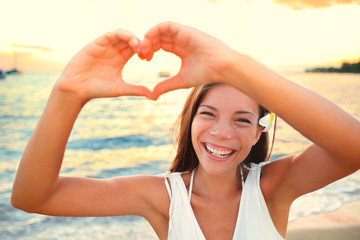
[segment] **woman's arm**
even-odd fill
[[[11,201],[14,206],[29,211],[35,210],[37,206],[43,204],[54,191],[59,181],[59,173],[61,166],[67,141],[76,118],[84,104],[78,98],[62,92],[56,86],[52,91],[45,109],[27,145],[22,157],[17,173],[13,188]]]
[[[122,78],[122,70],[127,61],[131,58],[138,49],[139,40],[127,31],[117,30],[101,37],[90,43],[74,57],[65,69],[52,91],[44,111],[31,137],[23,154],[14,183],[11,201],[13,205],[26,211],[57,215],[108,215],[134,213],[134,214],[145,209],[141,208],[147,206],[142,192],[139,187],[150,181],[145,177],[120,178],[105,180],[100,180],[81,178],[68,178],[60,177],[59,173],[62,163],[67,142],[77,116],[86,102],[94,98],[105,97],[113,97],[127,95],[151,96],[151,92],[144,87],[131,85],[124,82]]]
[[[352,116],[344,111],[333,103],[314,92],[304,88],[280,76],[249,57],[235,53],[234,64],[228,71],[224,71],[224,79],[227,83],[231,84],[253,98],[262,105],[274,112],[302,134],[320,147],[324,149],[334,157],[340,160],[345,164],[356,168],[360,167],[360,122]]]
[[[156,97],[170,90],[213,82],[223,82],[235,87],[254,99],[260,104],[274,112],[302,134],[311,140],[315,144],[298,155],[285,158],[281,167],[276,165],[281,183],[288,191],[293,191],[292,196],[297,196],[324,186],[359,169],[360,165],[360,122],[328,100],[311,91],[285,79],[251,58],[231,49],[212,37],[193,28],[169,22],[157,25],[147,33],[142,44],[142,57],[147,60],[151,59],[153,53],[160,48],[173,53],[181,58],[182,64],[180,71],[177,75],[158,84],[154,91]]]
[[[360,169],[360,122],[330,101],[315,93],[283,78],[247,56],[236,53],[236,64],[225,76],[226,82],[235,86],[275,113],[307,138],[314,143],[298,154],[286,157],[275,166],[278,171],[278,178],[273,179],[273,186],[277,186],[276,190],[279,194],[288,197],[290,201],[302,195],[323,187]],[[239,81],[235,79],[245,79],[245,81]],[[246,67],[240,69],[240,65]]]

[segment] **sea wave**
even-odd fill
[[[81,150],[85,149],[97,151],[103,149],[120,149],[137,148],[141,148],[151,146],[157,146],[169,144],[165,137],[155,137],[143,134],[133,134],[135,135],[130,135],[108,138],[100,138],[80,139],[70,140],[67,146],[67,149],[77,150]]]

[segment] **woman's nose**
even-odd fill
[[[233,135],[231,128],[228,126],[220,126],[218,125],[216,126],[210,130],[210,134],[218,139],[231,139]]]

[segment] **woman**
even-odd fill
[[[160,239],[285,239],[289,211],[291,204],[297,197],[325,186],[358,170],[360,165],[360,122],[327,100],[281,77],[250,58],[231,49],[216,39],[192,28],[173,23],[162,23],[149,30],[142,41],[123,29],[108,33],[89,44],[70,61],[53,89],[43,114],[23,154],[14,185],[11,204],[26,211],[59,216],[93,216],[140,215],[147,219]],[[163,176],[130,176],[103,180],[71,177],[60,177],[59,173],[66,145],[73,125],[82,107],[92,98],[125,96],[134,95],[157,99],[160,95],[172,90],[195,87],[186,103],[182,114],[177,154],[170,171]],[[146,87],[127,84],[122,78],[122,69],[130,58],[136,53],[143,59],[149,60],[160,49],[173,53],[182,59],[181,69],[177,75],[158,84],[152,93]],[[266,134],[262,125],[266,111],[263,107],[275,113],[314,143],[297,155],[287,156],[268,164],[260,163],[266,160]]]

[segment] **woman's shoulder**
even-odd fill
[[[164,216],[168,217],[168,212],[170,204],[170,199],[166,187],[164,176],[164,174],[160,174],[158,175],[138,175],[132,176],[136,188],[140,191],[142,196],[145,200],[150,205],[152,209]]]
[[[167,173],[161,173],[163,174],[153,175],[137,175],[133,176],[135,181],[137,182],[136,184],[141,188],[149,189],[148,190],[149,194],[157,195],[161,195],[164,193],[166,193],[165,180]]]
[[[258,165],[254,165],[262,168],[261,173],[262,171],[262,176],[267,179],[268,178],[275,180],[276,180],[277,177],[281,177],[282,175],[286,174],[288,168],[291,163],[291,162],[294,157],[294,155],[288,155],[272,161],[267,162],[263,162]]]
[[[289,155],[262,165],[261,174],[261,188],[265,199],[270,199],[274,197],[276,197],[277,193],[282,190],[283,183],[286,178],[288,175],[288,170],[292,160],[294,156],[290,155]]]
[[[166,188],[165,181],[163,174],[157,175],[139,175],[129,176],[135,189],[133,189],[141,194],[137,195],[144,200],[141,200],[146,203],[144,208],[137,210],[141,213],[139,215],[143,217],[148,221],[158,234],[162,235],[166,234],[168,228],[167,226],[169,218],[170,199]]]

